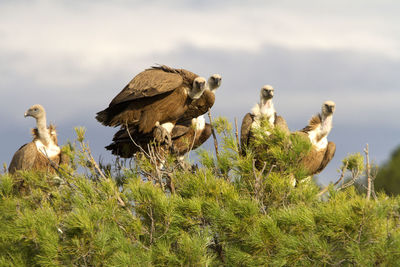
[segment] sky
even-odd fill
[[[95,113],[107,107],[112,98],[139,72],[155,64],[164,64],[178,68],[184,68],[205,77],[217,72],[222,75],[222,85],[217,91],[215,104],[212,110],[213,117],[225,116],[233,123],[235,117],[239,122],[259,99],[259,89],[267,83],[275,88],[274,104],[278,114],[284,117],[293,131],[303,128],[311,117],[320,111],[322,103],[326,100],[336,101],[336,110],[333,121],[334,125],[328,139],[336,143],[336,156],[319,176],[321,183],[337,180],[339,176],[337,172],[343,158],[350,153],[362,152],[367,142],[370,148],[370,157],[376,164],[383,164],[400,142],[400,105],[400,19],[398,12],[400,5],[398,1],[341,0],[331,1],[312,0],[252,1],[155,1],[127,1],[123,0],[103,1],[0,0],[0,145],[0,163],[9,163],[14,152],[22,145],[31,140],[30,129],[36,125],[32,118],[24,118],[23,114],[31,105],[39,103],[46,108],[48,121],[57,124],[60,145],[76,138],[73,127],[82,126],[87,128],[87,139],[95,157],[111,162],[114,158],[104,147],[109,144],[116,129],[103,126],[94,119]],[[212,140],[208,140],[204,146],[212,150]]]

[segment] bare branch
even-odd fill
[[[129,130],[128,124],[127,123],[125,124],[126,130],[130,139],[133,143],[136,146],[147,156],[150,158],[150,155],[147,153],[146,152],[142,147],[135,142],[130,133]]]
[[[236,117],[234,118],[235,122],[235,133],[237,145],[237,150],[239,154],[240,149],[241,151],[240,143],[239,139],[238,126],[237,118]]]
[[[338,185],[343,179],[348,166],[348,161],[347,161],[344,167],[343,167],[341,171],[341,175],[340,178],[332,185],[334,186]],[[321,196],[328,191],[329,185],[327,186],[316,195],[319,197]]]
[[[209,108],[208,112],[208,116],[210,121],[211,129],[214,141],[214,145],[216,153],[217,159],[218,157],[218,144],[216,135],[214,130],[213,123],[210,110]]]
[[[91,153],[91,151],[89,147],[82,141],[81,143],[80,141],[81,148],[84,153],[85,154],[87,158],[91,163],[97,171],[102,178],[105,179],[106,179],[106,177],[100,168],[97,163],[94,159]]]
[[[369,146],[367,142],[365,150],[364,151],[366,155],[366,167],[367,181],[368,185],[367,190],[367,200],[369,200],[371,195],[372,183],[371,173],[371,169],[369,157]]]
[[[197,136],[197,128],[195,128],[194,131],[194,135],[192,143],[189,150],[187,154],[188,154],[188,157],[190,161],[190,153],[192,150],[194,146],[195,141]]]

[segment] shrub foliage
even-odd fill
[[[256,167],[253,153],[250,149],[245,157],[240,156],[237,140],[231,126],[223,119],[218,119],[214,125],[221,138],[218,156],[206,150],[199,150],[199,162],[197,168],[184,168],[173,159],[168,159],[162,170],[156,170],[147,157],[138,157],[135,165],[125,169],[118,159],[113,167],[96,165],[82,135],[77,142],[64,148],[73,159],[73,165],[60,169],[57,175],[35,172],[21,172],[14,176],[4,174],[0,176],[0,266],[7,266],[329,266],[334,265],[355,266],[398,266],[400,262],[400,198],[378,194],[377,200],[369,200],[351,186],[339,190],[332,185],[323,199],[317,194],[321,191],[313,182],[306,179],[297,159],[310,148],[305,141],[272,129],[272,138],[257,138],[257,147],[265,147],[261,168]],[[343,162],[342,171],[352,174],[361,171],[362,155],[352,155]],[[293,178],[298,182],[294,188]],[[83,167],[86,172],[76,170]]]

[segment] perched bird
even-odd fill
[[[206,88],[206,80],[202,77],[187,70],[181,69],[176,69],[164,65],[152,67],[136,75],[126,87],[114,98],[106,109],[97,113],[96,119],[104,125],[109,126],[137,126],[137,131],[141,134],[147,134],[153,131],[155,127],[159,128],[163,137],[169,136],[175,124],[185,113],[193,101],[200,98]]]
[[[68,161],[68,157],[62,154],[60,148],[57,143],[57,136],[54,124],[47,127],[47,126],[45,109],[40,105],[34,105],[25,112],[24,116],[26,117],[30,116],[36,119],[36,128],[32,130],[33,137],[33,141],[24,145],[16,151],[10,163],[8,171],[12,174],[19,170],[31,170],[54,171],[51,166],[50,160],[57,165],[69,162]]]
[[[332,101],[327,101],[323,103],[321,113],[316,115],[311,118],[307,126],[300,131],[300,134],[306,135],[310,141],[312,145],[311,151],[300,161],[304,166],[310,175],[318,174],[323,170],[334,156],[336,148],[335,143],[328,141],[327,137],[330,132],[332,128],[332,124],[333,114],[335,110],[335,103]]]
[[[179,123],[183,124],[206,113],[214,104],[215,100],[215,94],[216,90],[220,87],[222,79],[221,75],[217,74],[212,74],[214,75],[210,76],[207,82],[206,88],[200,98],[195,100],[190,103],[188,108],[186,112],[182,115],[178,121]]]
[[[189,151],[195,149],[205,142],[211,136],[211,125],[205,122],[204,116],[200,116],[189,121],[183,124],[176,124],[173,128],[171,132],[172,145],[170,146],[164,143],[155,144],[157,152],[164,157],[167,153],[171,153],[177,156],[182,156]],[[114,135],[112,143],[105,148],[113,153],[112,154],[120,156],[124,158],[131,158],[135,153],[143,151],[149,154],[149,145],[152,145],[154,138],[152,133],[144,134],[139,134],[136,126],[131,126],[127,129],[123,127]]]
[[[242,121],[241,130],[241,139],[240,137],[241,149],[242,155],[245,155],[245,148],[250,146],[253,141],[254,136],[252,131],[256,128],[261,126],[261,121],[266,120],[272,127],[279,127],[283,130],[288,133],[290,132],[286,122],[283,117],[277,115],[274,105],[272,100],[274,95],[274,89],[271,85],[266,85],[261,88],[260,95],[260,102],[253,107],[250,113],[247,113],[244,117]]]
[[[173,139],[171,151],[174,154],[178,156],[183,156],[188,152],[197,148],[203,144],[211,135],[212,131],[211,130],[211,124],[205,123],[205,119],[203,115],[200,116],[192,119],[190,123],[184,124],[177,124],[172,131],[173,135]]]

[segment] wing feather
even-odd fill
[[[287,124],[286,120],[281,116],[276,116],[274,124],[274,126],[279,128],[287,133],[290,133],[290,131]]]
[[[13,157],[9,166],[9,173],[13,173],[18,170],[25,170],[30,169],[33,167],[35,160],[37,156],[37,152],[36,145],[32,142],[30,142],[20,147],[15,153]]]
[[[300,130],[302,132],[306,132],[306,133],[315,129],[321,124],[322,120],[322,118],[320,114],[316,114],[318,115],[313,116],[310,120],[307,126]]]
[[[182,76],[178,73],[171,72],[167,72],[162,69],[148,69],[135,76],[115,98],[111,102],[109,106],[112,106],[124,102],[136,99],[153,96],[165,93],[173,90],[180,86],[183,82]]]
[[[336,147],[335,143],[331,142],[328,142],[327,148],[325,154],[317,171],[317,173],[321,172],[324,169],[334,156],[335,155]]]
[[[244,117],[242,121],[241,130],[241,135],[240,139],[241,147],[242,154],[245,155],[245,149],[249,144],[250,134],[251,126],[254,121],[254,119],[251,113],[247,113]]]

